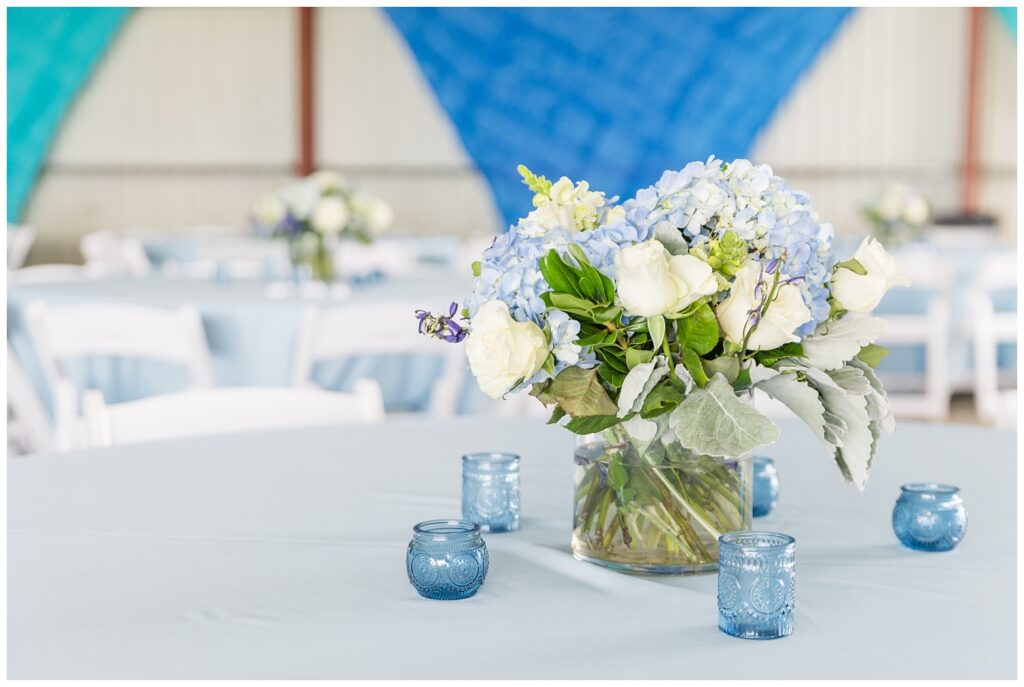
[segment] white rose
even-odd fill
[[[799,287],[795,284],[785,284],[779,288],[776,298],[770,303],[765,314],[757,324],[747,344],[747,350],[768,350],[776,348],[786,343],[800,341],[794,331],[813,317],[804,302]],[[749,261],[738,271],[729,296],[715,308],[717,317],[726,339],[732,343],[741,344],[747,328],[751,310],[761,305],[761,298],[754,295],[762,269],[757,262]],[[765,274],[765,282],[761,290],[770,288],[772,277]],[[787,276],[779,274],[780,280],[785,280]]]
[[[481,389],[490,397],[499,399],[521,380],[530,378],[540,369],[548,355],[548,342],[542,330],[532,322],[517,322],[510,315],[507,305],[503,301],[493,300],[482,305],[472,319],[466,349],[470,367]]]
[[[693,255],[671,256],[662,244],[655,238],[646,242],[623,249],[615,257],[618,275],[616,288],[620,302],[629,314],[647,317],[680,311],[701,297],[713,294],[717,291],[717,284],[710,266]]]
[[[879,303],[887,291],[894,286],[909,286],[910,281],[883,247],[881,243],[870,236],[862,241],[854,256],[867,273],[860,275],[845,267],[836,268],[832,278],[832,294],[843,308],[851,312],[866,313],[872,311]]]
[[[321,199],[316,207],[311,220],[311,224],[314,230],[324,234],[336,234],[341,232],[348,224],[350,217],[349,211],[344,201],[339,196],[329,196]]]

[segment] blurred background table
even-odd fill
[[[304,307],[312,305],[328,308],[357,304],[393,302],[409,303],[409,331],[415,331],[414,307],[440,310],[469,291],[470,279],[442,272],[410,278],[387,277],[361,285],[342,285],[338,291],[311,284],[307,286],[258,280],[235,280],[219,283],[209,279],[179,279],[160,276],[94,279],[10,286],[8,293],[8,342],[48,406],[52,395],[42,375],[24,317],[25,307],[38,299],[54,306],[73,303],[129,303],[169,308],[191,303],[199,309],[213,361],[215,382],[219,386],[246,385],[290,385],[294,343]],[[421,410],[440,366],[440,360],[391,355],[318,364],[313,377],[323,388],[346,389],[359,377],[368,376],[380,381],[389,412]],[[126,358],[92,358],[75,362],[68,371],[80,388],[100,388],[109,402],[127,401],[181,389],[188,381],[184,367],[157,361]],[[464,402],[474,404],[474,389],[468,389]],[[366,323],[353,323],[353,332]]]
[[[803,425],[782,423],[782,441],[763,452],[777,460],[781,482],[781,504],[754,526],[796,536],[798,588],[794,635],[776,642],[753,642],[733,639],[716,630],[715,574],[668,578],[628,576],[573,560],[569,551],[573,470],[571,434],[534,420],[462,419],[446,422],[390,421],[382,425],[253,433],[20,458],[9,463],[9,677],[16,678],[654,678],[1012,678],[1016,670],[1016,472],[1013,433],[972,427],[904,424],[880,446],[866,493],[843,485],[831,460]],[[462,602],[422,600],[409,584],[403,562],[413,523],[460,514],[460,453],[502,449],[522,453],[523,518],[520,532],[485,536],[491,555],[491,570],[479,595]],[[902,482],[939,480],[961,486],[971,519],[965,540],[951,553],[931,554],[902,549],[891,530],[891,510]]]

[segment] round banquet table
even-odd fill
[[[574,560],[568,549],[572,492],[571,434],[535,421],[461,418],[441,423],[407,420],[371,425],[217,436],[9,460],[8,662],[10,678],[909,678],[1012,678],[1015,674],[1016,551],[1014,434],[979,428],[906,423],[882,442],[866,493],[847,487],[810,432],[798,425],[782,421],[783,440],[763,452],[777,459],[782,487],[781,503],[754,527],[787,532],[797,537],[797,601],[794,635],[777,641],[739,641],[716,630],[716,574],[681,577],[630,576]],[[523,520],[519,532],[486,535],[492,566],[482,590],[470,600],[444,602],[421,599],[408,582],[403,559],[413,523],[460,513],[460,453],[483,450],[517,450],[522,458]],[[971,518],[966,538],[953,552],[933,554],[901,549],[890,528],[891,509],[901,483],[925,480],[961,485]]]
[[[8,341],[47,407],[51,407],[51,393],[44,377],[24,317],[26,307],[37,299],[55,307],[76,303],[126,303],[166,308],[192,304],[199,310],[210,349],[216,385],[290,385],[293,349],[304,307],[314,304],[326,308],[397,301],[410,304],[409,331],[417,327],[413,313],[416,306],[438,311],[469,293],[470,278],[439,271],[438,275],[409,278],[387,277],[372,283],[352,286],[348,295],[312,294],[291,284],[239,279],[221,284],[208,279],[189,279],[161,277],[87,279],[80,281],[18,285],[8,288]],[[326,389],[346,390],[360,377],[370,377],[380,382],[388,412],[419,411],[425,409],[432,385],[443,364],[440,345],[438,357],[401,355],[369,356],[318,363],[313,370],[314,380]],[[81,388],[98,388],[110,404],[186,388],[189,379],[182,365],[152,360],[103,357],[68,361],[67,372]],[[484,398],[468,380],[461,402],[462,411],[473,411],[484,404]]]

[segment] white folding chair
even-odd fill
[[[83,406],[88,439],[86,444],[91,447],[164,440],[182,437],[274,429],[375,422],[384,419],[383,401],[378,385],[370,379],[357,381],[351,394],[307,388],[281,387],[224,387],[184,391],[111,405],[105,404],[101,393],[94,390],[83,395]]]
[[[191,387],[207,387],[213,384],[212,363],[199,312],[194,306],[184,306],[173,310],[127,304],[76,304],[52,308],[42,301],[33,301],[26,309],[26,320],[46,382],[54,392],[70,383],[75,398],[82,392],[69,382],[65,364],[69,359],[95,357],[134,357],[182,364],[188,370]],[[56,420],[57,442],[63,447],[72,447],[75,432],[74,421],[59,415]]]
[[[998,348],[1000,344],[1017,344],[1017,312],[998,311],[992,295],[994,291],[1016,289],[1017,279],[1016,253],[1008,253],[989,257],[982,265],[971,298],[972,325],[975,362],[975,396],[976,412],[981,421],[1003,427],[1011,428],[1016,426],[1016,401],[1017,393],[1015,388],[1004,388],[1006,380],[1002,380],[998,365]]]
[[[433,385],[427,410],[435,417],[450,417],[456,413],[465,375],[467,363],[462,346],[447,344],[419,334],[414,315],[416,308],[413,304],[389,303],[349,305],[324,310],[311,306],[305,310],[296,346],[293,371],[293,384],[300,386],[312,384],[312,373],[316,361],[338,360],[352,357],[397,354],[443,357],[444,365]]]
[[[898,256],[897,262],[910,279],[911,288],[928,291],[928,300],[924,314],[881,314],[889,324],[876,343],[885,346],[919,346],[925,349],[925,364],[923,372],[899,373],[884,371],[879,373],[886,387],[894,415],[942,421],[948,419],[952,392],[949,370],[950,320],[952,280],[952,269],[938,254],[921,251],[905,251]]]
[[[119,235],[111,231],[103,230],[85,235],[80,242],[80,250],[88,267],[95,272],[104,276],[144,276],[151,273],[152,265],[140,240],[136,237]]]
[[[36,232],[33,227],[26,225],[15,225],[9,224],[7,231],[7,264],[8,270],[13,270],[22,266],[26,260],[35,239]]]
[[[43,404],[25,371],[20,364],[9,343],[7,349],[8,444],[8,453],[17,455],[48,450],[52,445],[53,425]]]

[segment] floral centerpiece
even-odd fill
[[[331,281],[334,275],[333,250],[341,238],[351,238],[364,243],[370,242],[374,234],[388,227],[393,217],[391,207],[382,200],[366,193],[336,172],[321,170],[291,184],[283,186],[261,198],[252,209],[251,217],[254,227],[258,233],[288,240],[290,244],[292,259],[295,264],[308,266],[316,280]]]
[[[750,528],[750,451],[777,440],[779,429],[750,402],[755,389],[788,406],[821,440],[845,479],[863,490],[880,435],[894,427],[885,392],[872,368],[887,351],[874,343],[885,323],[869,314],[888,288],[907,281],[876,239],[866,238],[853,258],[840,262],[832,251],[833,227],[821,221],[805,194],[792,190],[768,165],[711,159],[665,173],[658,182],[622,204],[564,177],[553,183],[520,167],[525,182],[533,192],[534,210],[493,243],[473,266],[473,290],[459,316],[456,305],[441,315],[418,311],[420,332],[454,343],[465,341],[470,366],[483,391],[496,399],[524,389],[552,409],[550,420],[577,434],[574,555],[625,570],[678,573],[714,568],[719,534]]]
[[[890,184],[879,191],[871,201],[863,207],[863,212],[871,227],[873,235],[886,245],[898,245],[915,239],[931,218],[931,209],[928,202],[921,194],[902,184]]]

